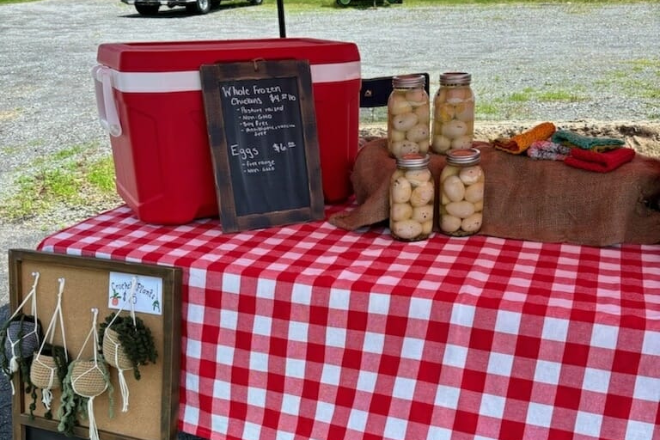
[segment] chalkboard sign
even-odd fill
[[[267,61],[256,60],[250,62],[228,63],[200,66],[202,88],[223,232],[228,232],[322,219],[324,214],[320,163],[309,61],[301,60]]]

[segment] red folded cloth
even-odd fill
[[[609,172],[632,160],[635,155],[635,150],[628,148],[620,148],[606,152],[598,152],[573,148],[568,157],[563,161],[568,165],[574,167],[596,172]]]

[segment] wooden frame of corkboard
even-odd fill
[[[60,277],[65,279],[61,305],[66,343],[70,362],[83,349],[91,354],[90,343],[85,341],[92,324],[92,308],[98,309],[98,325],[114,310],[107,306],[110,274],[117,273],[140,277],[154,277],[162,280],[162,294],[161,315],[135,312],[150,329],[154,338],[158,355],[156,363],[140,366],[141,379],[136,381],[131,370],[124,373],[130,391],[128,412],[121,412],[121,396],[116,369],[109,367],[113,386],[114,414],[110,419],[110,400],[107,391],[94,399],[94,413],[99,435],[102,440],[174,440],[177,435],[180,368],[181,289],[182,270],[178,268],[48,253],[36,251],[12,249],[9,253],[10,306],[12,314],[29,293],[34,282],[34,272],[40,273],[36,291],[38,317],[45,332],[57,305]],[[59,390],[53,390],[52,421],[45,417],[45,406],[40,402],[41,392],[37,391],[37,408],[31,418],[29,408],[32,399],[24,391],[22,382],[16,373],[13,380],[16,391],[12,404],[13,440],[35,440],[65,438],[58,430],[58,412],[61,394]],[[76,438],[90,438],[87,420],[79,419],[80,426],[73,429]],[[53,343],[61,346],[62,340],[60,332],[55,332]],[[25,313],[29,315],[29,304],[23,307]]]

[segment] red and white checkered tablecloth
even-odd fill
[[[183,267],[184,271],[180,430],[212,439],[272,440],[316,439],[321,440],[569,439],[660,440],[660,246],[629,245],[603,248],[518,241],[486,237],[452,238],[436,235],[427,241],[407,244],[391,240],[386,230],[377,228],[348,232],[320,222],[223,235],[217,220],[203,220],[179,227],[150,225],[139,222],[125,206],[82,222],[46,238],[38,248],[44,251]]]

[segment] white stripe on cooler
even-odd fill
[[[126,93],[156,93],[196,91],[201,90],[201,83],[199,71],[151,72],[123,72],[111,69],[112,83],[116,90]],[[321,83],[339,82],[361,78],[361,66],[359,61],[354,62],[310,65],[312,82],[316,84]]]

